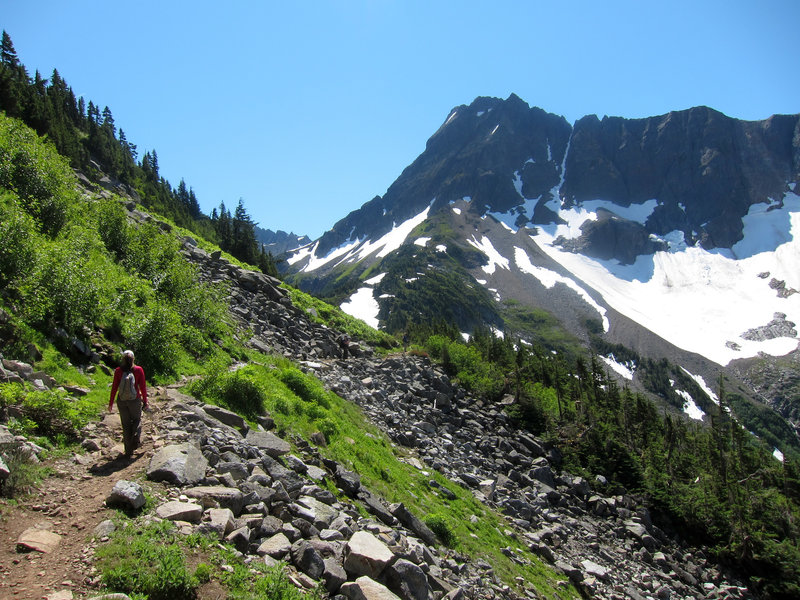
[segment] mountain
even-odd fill
[[[311,241],[309,237],[305,235],[297,235],[292,232],[288,233],[282,230],[274,231],[255,226],[255,240],[264,247],[269,252],[276,256],[298,248],[307,244]]]
[[[777,115],[763,121],[741,121],[704,106],[643,119],[583,117],[573,124],[511,96],[507,99],[481,98],[453,109],[418,157],[385,192],[343,218],[319,239],[291,253],[287,260],[290,282],[329,299],[372,324],[394,332],[441,319],[455,324],[465,335],[485,326],[528,342],[557,347],[565,341],[542,335],[542,324],[553,320],[578,341],[604,350],[609,366],[633,383],[644,359],[669,359],[710,390],[722,372],[747,381],[739,391],[753,398],[763,395],[766,385],[752,385],[774,367],[771,357],[784,357],[787,385],[772,389],[767,401],[776,407],[790,397],[784,416],[797,412],[800,396],[796,375],[800,300],[800,189],[800,115]]]

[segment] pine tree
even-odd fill
[[[2,35],[2,39],[0,42],[0,62],[11,69],[17,69],[20,65],[18,57],[12,41],[8,33],[3,29]]]

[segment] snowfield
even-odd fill
[[[748,330],[769,324],[777,312],[785,313],[787,320],[800,325],[800,292],[782,299],[770,285],[772,279],[785,282],[787,288],[800,290],[800,196],[788,192],[781,205],[754,204],[744,220],[745,238],[730,250],[707,251],[698,247],[681,248],[638,257],[633,265],[621,265],[616,260],[602,261],[564,251],[553,242],[559,236],[579,235],[581,223],[597,217],[591,209],[603,208],[641,219],[653,209],[652,201],[625,209],[594,202],[558,212],[568,224],[540,226],[532,239],[552,258],[601,295],[607,304],[679,347],[700,354],[721,365],[727,365],[731,360],[754,356],[761,352],[776,356],[785,355],[798,347],[798,337],[783,337],[762,341],[745,340],[740,336]]]

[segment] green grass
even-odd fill
[[[288,360],[278,357],[264,357],[261,365],[252,364],[237,371],[234,376],[249,379],[262,389],[266,409],[275,421],[276,429],[284,436],[296,433],[308,441],[314,432],[324,431],[328,442],[327,448],[319,448],[320,452],[359,474],[364,485],[391,503],[402,502],[419,517],[432,522],[444,544],[475,558],[484,558],[492,563],[499,576],[510,586],[518,585],[517,577],[555,598],[577,598],[574,588],[563,588],[559,584],[562,578],[529,552],[518,539],[506,532],[507,524],[500,514],[490,510],[476,500],[469,491],[449,481],[436,471],[420,471],[406,462],[410,455],[403,449],[396,446],[377,428],[368,422],[359,407],[324,389],[317,379],[301,372]],[[456,496],[451,501],[428,483],[433,479]],[[501,548],[511,548],[523,564],[518,564],[503,553]],[[203,399],[214,401],[213,386],[206,386]],[[193,385],[195,391],[203,389],[203,383]]]

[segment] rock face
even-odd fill
[[[318,240],[317,257],[351,239],[377,239],[398,224],[421,212],[434,199],[429,215],[449,207],[449,203],[468,196],[480,216],[488,212],[504,213],[531,200],[534,206],[516,224],[533,226],[553,222],[554,213],[545,205],[555,199],[568,205],[600,199],[625,207],[656,199],[659,206],[645,224],[645,235],[682,231],[691,244],[700,243],[704,248],[730,247],[742,238],[742,218],[752,204],[782,197],[788,182],[796,181],[800,173],[800,116],[779,114],[763,121],[750,122],[730,118],[708,107],[698,107],[643,119],[585,116],[572,126],[563,118],[532,107],[513,94],[508,99],[478,98],[472,104],[455,107],[439,130],[429,139],[425,150],[388,189],[385,196],[377,197],[344,218]],[[611,246],[603,239],[604,249],[594,247],[590,254],[597,257],[616,246],[615,258],[625,259],[628,230],[605,230],[604,236],[622,234]],[[584,239],[585,247],[593,247],[600,237]]]

